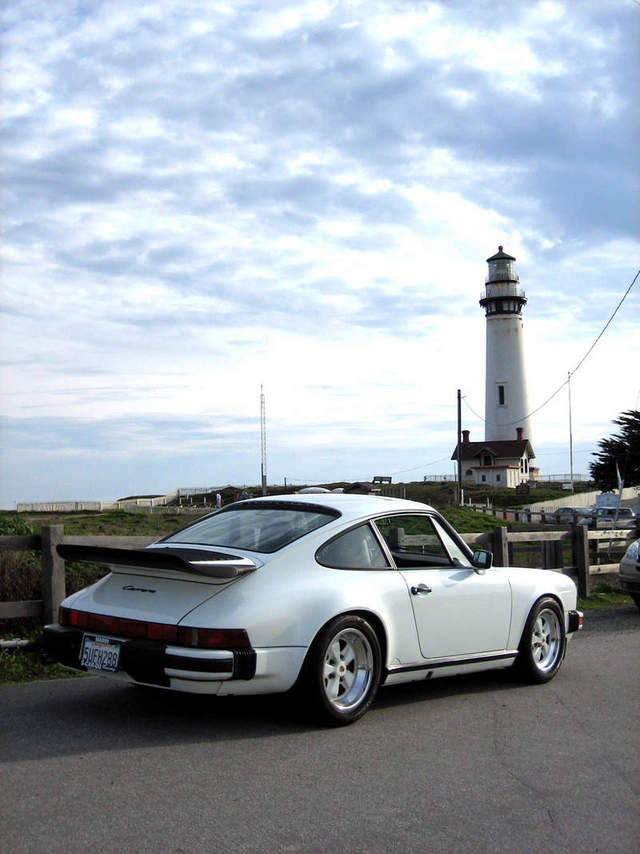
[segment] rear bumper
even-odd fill
[[[636,578],[621,574],[619,576],[619,583],[620,589],[624,592],[632,594],[640,594],[640,572],[637,578]]]
[[[134,682],[168,688],[177,687],[176,682],[184,682],[187,689],[190,683],[200,683],[200,689],[205,689],[206,683],[214,683],[217,691],[222,681],[237,680],[246,681],[254,678],[256,671],[256,652],[252,649],[226,650],[212,650],[173,646],[152,640],[113,638],[121,643],[118,671],[112,674],[101,671],[95,671],[80,665],[80,654],[85,631],[53,624],[44,627],[42,645],[44,657],[51,663],[56,662],[74,669],[121,678],[126,675]],[[200,690],[194,685],[193,690]]]

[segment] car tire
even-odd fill
[[[554,677],[561,665],[566,649],[566,638],[564,613],[557,601],[550,597],[546,597],[535,603],[530,613],[523,632],[515,665],[517,672],[529,682],[542,683],[548,682]]]
[[[331,726],[339,726],[351,724],[363,716],[375,698],[380,683],[381,667],[381,648],[376,632],[366,620],[356,615],[344,615],[334,619],[320,631],[309,650],[298,685],[298,693],[311,716],[316,722]]]
[[[636,594],[632,593],[630,595],[637,608],[640,609],[640,594]]]

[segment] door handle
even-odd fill
[[[412,595],[424,595],[432,592],[432,588],[422,582],[420,585],[410,587]]]

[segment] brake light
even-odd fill
[[[132,639],[147,639],[175,645],[211,649],[231,649],[250,648],[250,642],[246,631],[242,629],[214,629],[195,627],[188,627],[137,620],[90,613],[62,607],[59,613],[59,621],[61,625]]]
[[[249,638],[245,630],[235,629],[213,629],[184,627],[178,626],[178,645],[188,646],[211,649],[229,649],[250,648]]]

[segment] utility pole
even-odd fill
[[[461,413],[461,390],[457,389],[457,432],[458,436],[457,443],[457,467],[458,489],[458,505],[463,506],[462,479],[461,445],[462,437],[461,430],[462,426]]]
[[[571,492],[574,493],[573,457],[573,445],[572,422],[571,386],[570,384],[571,380],[571,372],[568,372],[568,393],[569,415],[569,433],[570,455],[570,472]]]
[[[261,384],[260,405],[261,437],[261,494],[266,497],[267,493],[267,476],[266,453],[266,425],[265,402],[265,396],[263,391],[263,387]]]

